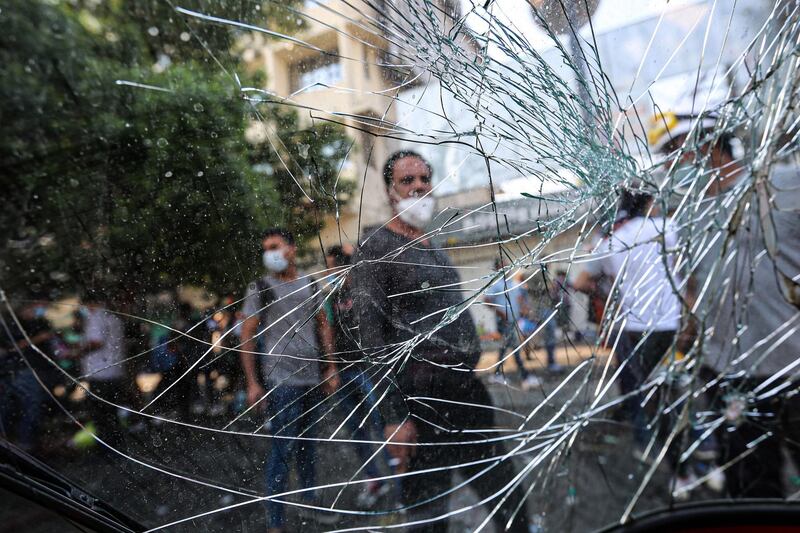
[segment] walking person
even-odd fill
[[[681,307],[670,280],[676,275],[668,270],[662,257],[666,250],[673,250],[678,239],[670,219],[652,215],[653,196],[641,191],[622,189],[616,218],[612,230],[596,247],[593,260],[589,261],[573,283],[575,289],[591,294],[598,289],[599,280],[604,277],[614,280],[613,286],[618,293],[615,308],[606,310],[606,319],[614,322],[610,339],[617,339],[615,355],[619,373],[619,388],[623,397],[623,417],[633,424],[635,454],[642,459],[652,434],[649,429],[645,410],[641,405],[647,393],[639,391],[672,345],[680,325]]]
[[[567,272],[564,270],[558,270],[550,285],[551,300],[555,305],[560,303],[556,318],[556,322],[562,338],[565,344],[570,344],[576,341],[583,340],[580,331],[573,331],[574,325],[572,319],[572,294],[573,288],[567,277]]]
[[[435,205],[430,195],[432,170],[427,161],[414,152],[402,151],[392,155],[385,164],[383,175],[393,215],[383,226],[364,232],[353,270],[353,295],[358,321],[359,341],[366,359],[383,368],[378,391],[384,397],[380,404],[386,424],[384,436],[397,463],[397,472],[409,472],[403,479],[403,504],[409,510],[410,531],[443,532],[447,530],[448,504],[453,470],[457,469],[485,502],[497,527],[503,530],[523,532],[529,530],[523,492],[514,483],[516,473],[511,459],[493,431],[495,424],[491,398],[474,371],[480,356],[480,347],[474,323],[464,304],[467,297],[458,290],[460,279],[445,253],[432,245],[425,233],[425,227],[433,218]]]
[[[108,445],[116,448],[123,444],[123,433],[118,417],[118,408],[114,406],[126,403],[129,398],[130,382],[124,367],[125,341],[122,321],[112,312],[107,309],[99,297],[89,294],[84,301],[84,333],[79,352],[81,359],[81,379],[88,381],[90,394],[87,398],[91,419],[97,430],[97,435]]]
[[[540,275],[533,278],[534,283],[529,288],[533,311],[533,318],[537,328],[541,328],[541,336],[546,354],[546,368],[549,374],[556,375],[563,372],[563,368],[556,362],[556,352],[558,340],[557,335],[557,314],[553,311],[557,302],[553,294],[553,283],[546,278],[546,274],[543,270]]]
[[[38,302],[27,302],[19,307],[16,317],[3,313],[0,331],[0,434],[5,439],[14,443],[25,451],[32,452],[37,445],[41,444],[39,430],[43,405],[46,398],[46,392],[37,379],[44,380],[50,365],[36,349],[37,347],[47,353],[47,344],[54,336],[51,327],[44,318],[45,306]]]
[[[522,329],[528,330],[523,326],[532,312],[530,299],[520,274],[513,276],[505,276],[494,283],[485,293],[484,301],[491,305],[496,318],[497,330],[501,337],[501,345],[498,355],[498,362],[494,374],[490,379],[491,382],[505,384],[505,379],[503,373],[503,364],[507,353],[511,351],[517,366],[521,388],[526,391],[540,385],[538,378],[526,369],[521,354],[526,347],[521,344],[526,340],[522,335]],[[494,267],[497,272],[503,269],[502,258],[497,258]]]
[[[289,467],[294,463],[301,486],[301,512],[318,522],[326,524],[335,523],[337,516],[331,512],[315,511],[321,504],[314,490],[316,475],[315,420],[324,414],[320,403],[323,394],[332,394],[340,384],[336,366],[330,357],[334,350],[332,332],[324,311],[320,309],[316,286],[312,279],[300,271],[296,264],[296,248],[294,236],[285,229],[274,228],[263,232],[261,243],[266,274],[248,286],[242,309],[245,318],[241,328],[241,362],[245,379],[248,404],[266,406],[270,432],[273,436],[265,470],[267,495],[273,496],[285,493],[289,479]],[[266,503],[268,530],[272,533],[286,531],[285,503],[279,497]],[[263,343],[263,353],[256,353],[256,342],[260,336]],[[256,358],[261,362],[261,377],[257,373]]]
[[[344,276],[339,284],[332,280],[329,286],[330,295],[325,300],[325,309],[333,331],[336,360],[342,362],[339,366],[340,387],[335,396],[345,425],[341,431],[347,433],[346,438],[352,439],[364,473],[370,481],[366,482],[356,498],[357,508],[365,510],[374,509],[381,498],[389,494],[395,484],[376,479],[391,471],[391,458],[385,448],[383,453],[375,455],[376,448],[366,442],[383,435],[384,425],[377,408],[378,398],[371,375],[376,374],[376,368],[364,362],[357,338],[357,322],[354,312],[351,278],[343,271],[352,264],[353,248],[335,246],[328,249],[326,256],[326,264],[331,272],[329,279],[335,279]]]
[[[171,330],[159,325],[153,328],[153,334],[151,340],[151,370],[161,373],[161,378],[156,388],[150,395],[154,398],[162,395],[157,405],[156,414],[184,422],[192,421],[191,411],[192,393],[196,386],[196,380],[194,374],[183,375],[198,357],[202,356],[205,346],[201,345],[197,346],[197,342],[190,337],[198,335],[198,330],[192,322],[192,311],[188,303],[182,302],[177,305],[176,314],[171,321]]]

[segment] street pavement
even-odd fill
[[[257,498],[263,491],[264,461],[269,451],[269,439],[246,434],[234,435],[216,432],[210,428],[223,426],[222,420],[206,420],[197,427],[149,423],[127,434],[124,449],[117,453],[97,447],[86,450],[66,450],[50,459],[59,470],[67,472],[91,492],[128,512],[153,528],[191,517],[196,517],[167,529],[171,531],[265,531],[264,510]],[[542,367],[544,354],[538,350],[527,364],[541,377],[541,385],[524,391],[514,377],[513,359],[506,364],[507,384],[487,383],[496,407],[526,416],[536,411],[523,425],[527,431],[558,423],[560,428],[548,431],[532,442],[557,444],[524,478],[523,487],[528,491],[527,512],[543,531],[588,531],[619,521],[651,467],[633,457],[629,428],[613,419],[610,412],[582,418],[596,398],[597,385],[607,364],[605,355],[593,358],[587,346],[560,350],[557,357],[567,373],[551,376]],[[322,486],[359,478],[360,462],[352,445],[322,442],[318,444],[317,483]],[[300,517],[295,508],[288,508],[288,531],[325,531],[356,527],[389,525],[408,520],[408,515],[339,515],[337,524],[324,526]],[[477,497],[470,489],[460,489],[450,498],[450,509],[460,511],[450,520],[450,532],[472,531],[486,518],[487,508],[476,505]],[[634,505],[634,514],[669,504],[670,470],[660,465]],[[328,506],[338,497],[337,507],[354,509],[359,486],[342,489],[326,488],[319,493]],[[519,427],[521,418],[498,411],[497,425],[504,428]],[[533,452],[514,457],[516,468],[523,469],[539,458]],[[498,354],[488,351],[480,361],[485,380]],[[375,509],[391,510],[397,503],[396,494],[391,493],[379,501]],[[333,434],[332,421],[323,420],[320,435]],[[584,365],[563,384],[566,376],[579,364]],[[612,387],[606,400],[612,399],[616,393]],[[294,474],[289,486],[298,486]],[[483,531],[495,531],[491,522]]]

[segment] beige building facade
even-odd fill
[[[248,51],[250,68],[263,68],[267,75],[266,90],[297,109],[302,126],[317,120],[327,120],[345,125],[348,136],[355,142],[354,147],[339,176],[340,182],[351,182],[355,190],[347,197],[342,197],[343,207],[337,216],[327,216],[321,236],[324,247],[345,243],[356,244],[360,229],[386,221],[390,213],[381,172],[382,163],[397,148],[392,141],[384,137],[394,120],[392,104],[401,70],[383,66],[392,62],[386,55],[387,41],[371,30],[378,14],[363,5],[356,11],[351,3],[336,0],[321,3],[307,2],[304,7],[306,29],[289,40],[254,40]]]
[[[378,11],[366,3],[358,1],[306,1],[302,8],[305,29],[287,39],[270,39],[260,34],[249,36],[250,41],[244,48],[244,59],[251,69],[263,69],[267,76],[266,91],[297,109],[302,125],[317,120],[326,120],[343,124],[355,146],[338,179],[352,183],[354,191],[342,199],[343,207],[337,216],[327,216],[320,236],[324,246],[347,243],[356,244],[360,232],[365,228],[385,222],[390,215],[387,196],[382,176],[382,167],[389,155],[402,147],[400,142],[391,137],[397,122],[396,99],[402,91],[407,91],[418,83],[413,66],[414,59],[403,45],[403,34],[412,31],[413,16],[401,13],[397,7]],[[458,12],[458,2],[443,0],[437,14],[441,27],[451,26]]]

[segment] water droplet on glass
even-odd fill
[[[203,104],[197,103],[195,105],[194,103],[193,109],[197,112],[203,112],[204,110]]]
[[[199,171],[197,174],[197,177],[201,177],[205,174],[204,173],[203,171]]]
[[[180,35],[180,37],[181,41],[186,42],[187,42],[190,40],[191,36],[188,32],[182,32]]]
[[[172,171],[168,171],[163,175],[168,178],[171,177],[172,177],[173,174]]]
[[[157,146],[162,148],[168,145],[169,143],[166,139],[162,137],[157,140]]]
[[[158,28],[152,26],[147,30],[148,32],[148,34],[154,37],[158,35],[160,33],[159,32]]]

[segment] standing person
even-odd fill
[[[572,299],[571,292],[572,288],[568,281],[566,271],[562,270],[558,270],[555,277],[550,284],[550,294],[553,304],[560,304],[556,318],[556,324],[565,343],[569,343],[572,332]]]
[[[497,383],[506,383],[503,374],[503,364],[506,353],[511,349],[518,369],[522,389],[527,391],[540,385],[539,380],[525,368],[521,354],[524,348],[519,344],[525,341],[517,324],[519,320],[526,320],[531,312],[531,305],[529,296],[523,282],[518,275],[508,278],[504,276],[493,284],[485,293],[484,300],[491,305],[496,318],[498,332],[501,336],[501,345],[498,355],[498,364],[490,381]],[[496,271],[503,269],[502,258],[497,258],[494,267]]]
[[[556,361],[556,351],[558,344],[558,332],[560,328],[565,345],[569,343],[569,333],[571,301],[566,278],[566,273],[560,269],[552,280],[548,278],[546,272],[542,272],[542,283],[538,300],[538,322],[543,325],[544,342],[547,356],[547,369],[550,374],[555,375],[563,373],[566,369]]]
[[[434,203],[431,197],[431,166],[419,155],[408,150],[391,155],[385,165],[383,175],[394,216],[380,228],[365,233],[353,270],[353,291],[361,346],[367,359],[386,368],[378,386],[386,425],[384,434],[397,464],[397,471],[411,473],[402,479],[404,504],[421,518],[415,530],[442,532],[447,530],[447,512],[452,470],[456,468],[494,511],[492,516],[497,526],[512,531],[527,531],[527,515],[521,490],[512,488],[516,472],[501,443],[493,438],[494,420],[490,396],[474,371],[480,356],[479,340],[469,310],[463,307],[466,298],[458,289],[460,282],[458,274],[443,251],[432,246],[423,231],[434,215]]]
[[[557,334],[557,316],[551,316],[553,313],[553,308],[549,305],[539,305],[539,314],[538,316],[539,324],[543,324],[543,332],[547,361],[547,369],[550,374],[559,374],[563,372],[563,367],[556,362]],[[550,303],[550,295],[543,297],[546,298]]]
[[[547,371],[551,374],[556,374],[560,373],[564,370],[556,361],[557,335],[557,317],[553,316],[555,304],[552,293],[552,284],[546,277],[545,272],[541,272],[541,276],[536,276],[534,285],[530,290],[530,298],[533,303],[532,306],[535,310],[532,317],[535,319],[537,328],[541,327],[543,342],[546,352],[546,357]]]
[[[90,416],[97,429],[98,437],[112,447],[117,447],[122,444],[122,433],[117,414],[117,408],[107,403],[121,404],[127,400],[130,384],[127,380],[124,364],[125,343],[122,321],[113,313],[107,310],[95,296],[89,296],[85,302],[84,326],[85,330],[79,351],[81,358],[81,378],[89,382],[89,391],[96,397],[88,396]]]
[[[151,395],[154,398],[158,397],[168,388],[170,389],[160,398],[155,413],[184,422],[192,421],[191,412],[192,393],[197,384],[194,373],[183,376],[186,370],[202,352],[203,345],[198,355],[197,342],[189,336],[196,336],[198,328],[192,329],[192,310],[188,303],[182,302],[177,305],[177,316],[168,319],[171,323],[171,330],[160,325],[155,328],[151,343],[152,347],[151,370],[161,373],[161,379]]]
[[[234,400],[232,404],[233,414],[238,415],[247,408],[246,382],[242,368],[238,361],[231,364],[231,388],[234,392]],[[228,345],[235,348],[241,346],[242,342],[241,331],[245,316],[241,309],[240,307],[233,313],[229,332],[227,335]]]
[[[605,310],[605,306],[612,288],[612,280],[597,269],[590,269],[591,278],[581,280],[591,282],[590,291],[587,295],[586,309],[587,313],[587,327],[579,333],[586,342],[590,344],[596,341],[601,332]],[[591,256],[608,234],[598,228],[592,231],[581,248],[583,253]],[[582,291],[575,285],[577,278],[583,276],[583,271],[574,271],[569,281],[572,288],[580,292],[586,292],[585,287]]]
[[[46,395],[36,376],[42,379],[47,372],[49,365],[34,347],[48,351],[43,347],[54,337],[50,326],[44,318],[45,306],[36,302],[29,302],[20,307],[17,317],[3,315],[0,333],[0,432],[6,440],[14,442],[25,451],[31,452],[37,444],[38,431],[43,403]],[[10,438],[11,433],[15,433],[15,441]],[[12,427],[12,420],[16,420],[16,427]]]
[[[212,398],[213,402],[209,410],[210,416],[221,416],[231,409],[231,405],[225,400],[228,393],[237,390],[234,386],[235,376],[239,374],[239,361],[229,347],[239,345],[231,343],[235,338],[232,331],[234,318],[231,308],[234,301],[233,297],[227,296],[222,299],[222,307],[214,312],[208,324],[212,329],[211,333],[212,355],[216,360],[213,365],[216,368],[212,372]]]
[[[333,336],[324,311],[319,309],[316,285],[312,279],[299,271],[296,264],[296,248],[294,236],[284,229],[274,228],[263,232],[261,243],[266,274],[248,286],[243,305],[244,321],[241,328],[242,350],[240,358],[246,382],[248,405],[267,404],[270,423],[274,437],[266,466],[266,486],[268,495],[282,494],[286,489],[289,477],[289,464],[295,463],[303,491],[301,496],[303,505],[318,507],[320,502],[312,490],[315,484],[315,455],[316,419],[322,416],[321,392],[333,393],[339,385],[336,364],[329,358],[333,351]],[[284,503],[270,499],[267,504],[268,530],[273,533],[283,531],[286,524]],[[301,512],[306,512],[316,521],[329,524],[335,522],[337,516],[329,512],[316,512],[301,506]],[[262,336],[264,352],[256,355],[256,340]],[[256,356],[260,356],[262,377],[256,374]],[[270,390],[268,398],[262,380]]]
[[[717,120],[713,115],[666,113],[656,118],[648,136],[656,150],[679,157],[678,164],[700,180],[707,180],[708,196],[701,199],[698,211],[710,213],[697,221],[687,241],[689,267],[691,271],[689,305],[695,312],[697,339],[689,354],[708,367],[716,384],[711,390],[711,405],[716,407],[715,417],[723,416],[727,422],[719,429],[720,463],[729,465],[725,472],[729,494],[738,498],[783,498],[791,493],[784,485],[784,446],[798,469],[800,463],[800,397],[795,393],[800,376],[797,364],[800,347],[800,336],[796,332],[800,319],[800,193],[797,167],[782,164],[760,169],[756,176],[747,171],[734,155],[734,136],[715,132]]]
[[[576,289],[590,294],[597,289],[599,279],[603,276],[613,279],[618,296],[613,312],[614,330],[611,338],[619,337],[615,353],[619,372],[619,389],[626,398],[623,403],[623,414],[634,424],[635,455],[642,456],[650,438],[643,403],[645,392],[634,392],[643,385],[672,345],[680,325],[681,306],[670,280],[676,277],[668,271],[662,257],[665,250],[673,250],[678,238],[670,219],[651,215],[653,197],[644,192],[622,189],[617,218],[610,233],[596,247],[596,259],[588,262],[573,284]]]
[[[385,467],[391,464],[387,452],[373,457],[375,449],[365,442],[372,440],[374,432],[379,436],[383,434],[384,426],[376,406],[378,400],[371,375],[375,373],[375,368],[364,363],[358,341],[350,277],[345,277],[338,288],[331,288],[330,296],[326,300],[326,310],[334,335],[336,358],[341,362],[339,374],[341,386],[337,392],[340,413],[344,415],[347,438],[354,440],[356,451],[368,481],[357,496],[356,503],[360,509],[373,509],[380,499],[391,491],[393,485],[376,479],[382,475],[378,460],[387,459]],[[352,261],[353,248],[335,246],[328,249],[325,262],[332,272],[328,279],[335,280]]]
[[[337,276],[337,271],[343,266],[348,264],[355,252],[354,247],[348,243],[343,245],[333,245],[328,248],[325,255],[325,265],[331,272],[325,279],[325,289],[332,290],[331,284],[335,283]]]

